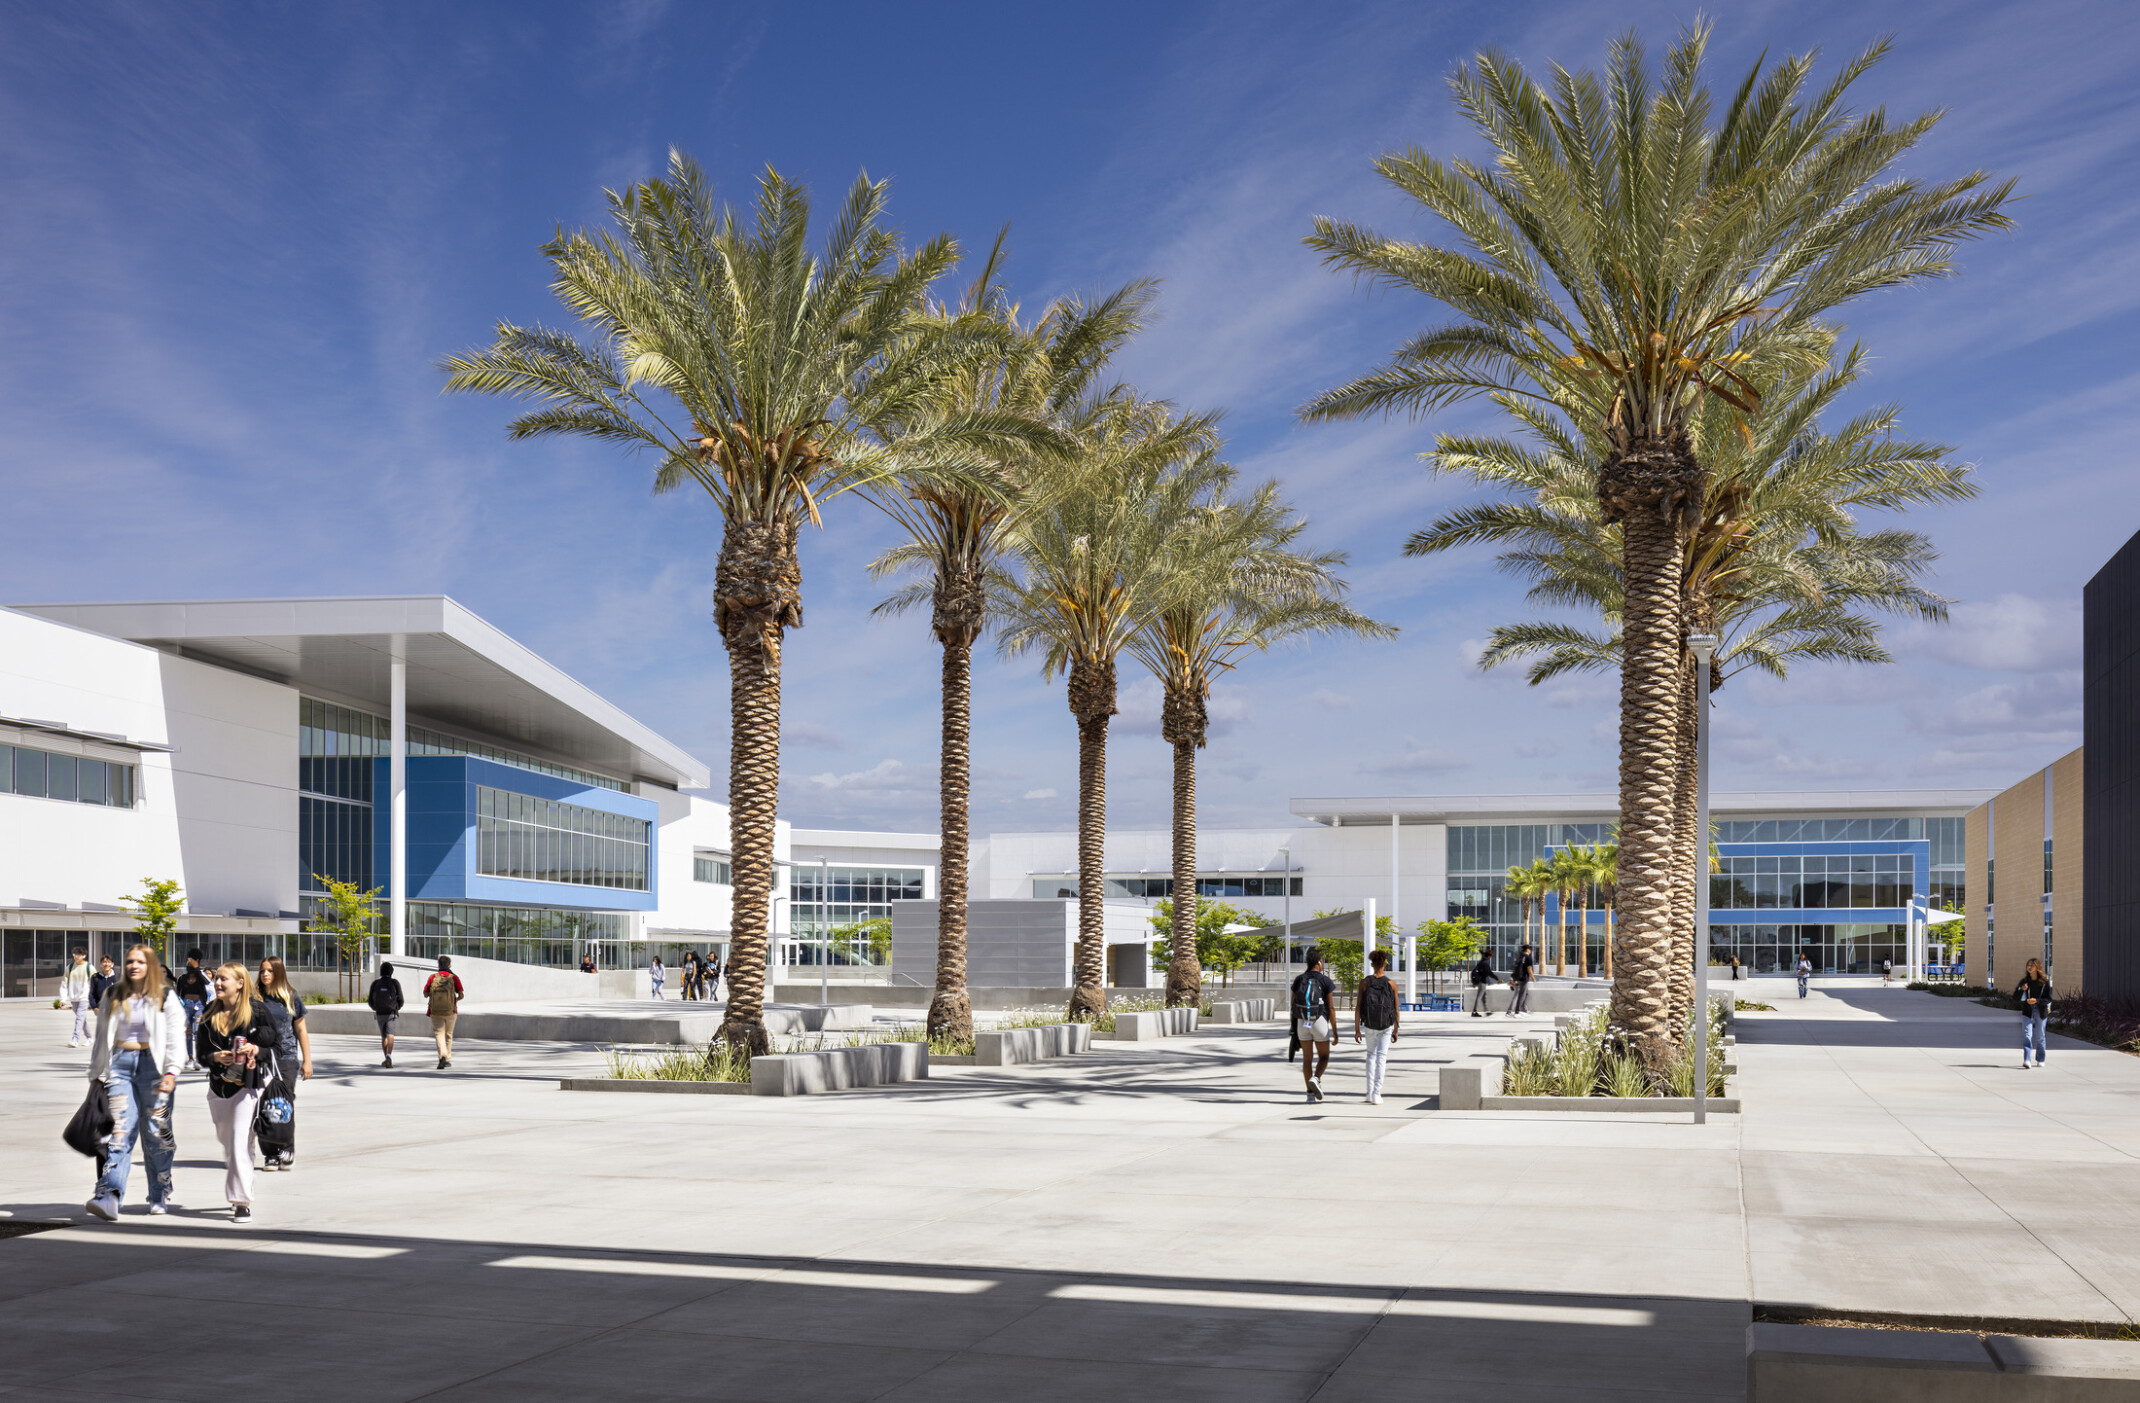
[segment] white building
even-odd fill
[[[125,902],[149,876],[180,881],[185,899],[180,948],[251,961],[271,952],[316,968],[332,958],[300,925],[329,877],[383,889],[391,910],[390,949],[419,956],[450,952],[562,966],[592,949],[606,967],[725,942],[729,926],[728,809],[687,792],[708,785],[705,765],[447,597],[22,605],[0,610],[0,997],[49,994],[71,947],[113,953],[130,938]],[[775,852],[786,860],[786,824],[780,825]]]

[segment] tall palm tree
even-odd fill
[[[1535,907],[1538,927],[1536,964],[1541,968],[1544,962],[1545,899],[1553,890],[1554,874],[1550,863],[1541,856],[1526,866],[1510,870],[1519,877],[1516,889],[1527,903],[1526,913],[1525,942],[1530,942],[1529,908]]]
[[[1525,865],[1512,865],[1506,871],[1503,878],[1503,893],[1518,900],[1523,927],[1522,942],[1528,944],[1530,937],[1531,896],[1529,889],[1529,868]]]
[[[1556,974],[1565,975],[1568,947],[1569,908],[1587,885],[1587,868],[1575,845],[1571,844],[1555,851],[1550,860],[1557,905],[1557,933]],[[1579,966],[1581,931],[1578,927],[1577,936]]]
[[[1617,841],[1598,844],[1593,849],[1597,857],[1599,890],[1604,916],[1604,927],[1602,946],[1603,973],[1608,982],[1614,977],[1612,960],[1618,853]]]
[[[942,654],[940,772],[940,854],[936,976],[926,1027],[931,1038],[971,1039],[974,1025],[966,980],[972,649],[988,623],[986,588],[1016,533],[1021,510],[1031,505],[1033,445],[1014,441],[867,489],[869,497],[904,527],[910,538],[872,563],[873,574],[917,573],[924,576],[884,601],[876,612],[897,613],[927,605]],[[1094,303],[1072,297],[1052,304],[1029,326],[999,280],[1006,239],[1000,234],[983,268],[957,305],[934,308],[915,329],[916,336],[970,339],[987,348],[944,384],[923,431],[936,419],[994,413],[1021,416],[1056,427],[1071,441],[1101,413],[1108,399],[1097,383],[1109,360],[1142,324],[1150,299],[1149,283],[1133,283]]]
[[[714,616],[730,659],[730,787],[734,888],[731,992],[721,1033],[732,1046],[756,1053],[768,1047],[762,1016],[779,763],[781,654],[785,632],[802,624],[798,531],[831,497],[894,469],[876,426],[920,420],[940,381],[963,355],[949,338],[917,343],[905,333],[933,282],[956,262],[956,245],[943,235],[909,252],[882,222],[887,186],[862,177],[853,186],[819,254],[811,253],[808,193],[768,168],[748,222],[716,201],[711,182],[690,158],[673,151],[668,174],[607,195],[613,231],[561,233],[542,249],[555,271],[553,290],[586,334],[500,322],[493,345],[444,359],[447,388],[531,400],[537,406],[508,424],[510,438],[574,434],[657,455],[656,492],[697,484],[722,515],[723,535],[715,571]],[[983,446],[1031,437],[998,416],[942,419],[909,453]]]
[[[1095,1019],[1105,1013],[1104,912],[1105,767],[1108,720],[1116,710],[1117,658],[1130,641],[1169,600],[1178,582],[1181,535],[1231,480],[1232,470],[1218,458],[1212,417],[1176,415],[1162,403],[1119,398],[1109,406],[1072,455],[1039,461],[1030,491],[1037,505],[1025,515],[1012,556],[1020,573],[993,586],[990,608],[1001,619],[1000,646],[1008,656],[1039,648],[1045,676],[1067,673],[1067,701],[1079,731],[1078,867],[1079,929],[1068,1018]]]
[[[1611,1015],[1616,1029],[1653,1060],[1671,1056],[1669,958],[1678,863],[1676,750],[1684,665],[1681,573],[1707,485],[1687,424],[1705,400],[1722,399],[1750,426],[1764,413],[1760,393],[1739,368],[1749,362],[1815,364],[1819,351],[1807,331],[1857,295],[1951,272],[1956,243],[2010,225],[2003,208],[2012,190],[1979,172],[1928,185],[1890,170],[1937,122],[1936,112],[1895,126],[1880,109],[1855,114],[1844,105],[1850,89],[1886,50],[1876,43],[1816,90],[1810,54],[1751,69],[1719,113],[1701,71],[1708,26],[1687,28],[1656,77],[1632,33],[1614,43],[1606,75],[1557,69],[1549,89],[1491,49],[1451,78],[1459,106],[1492,148],[1492,161],[1442,161],[1417,148],[1380,159],[1380,174],[1455,231],[1457,248],[1412,243],[1320,218],[1308,240],[1331,265],[1444,302],[1458,319],[1414,338],[1384,368],[1317,396],[1301,411],[1309,420],[1434,411],[1481,394],[1512,410],[1534,403],[1580,402],[1583,430],[1606,441],[1593,484],[1606,523],[1620,527],[1625,578],[1620,729],[1621,927]]]
[[[1173,542],[1176,574],[1167,601],[1128,641],[1128,650],[1148,667],[1163,689],[1162,737],[1173,749],[1171,950],[1164,995],[1169,1006],[1200,1003],[1201,971],[1196,951],[1196,752],[1205,746],[1209,722],[1207,707],[1213,680],[1251,649],[1262,650],[1288,638],[1340,632],[1386,639],[1396,631],[1359,614],[1342,601],[1346,587],[1334,571],[1346,558],[1342,552],[1299,554],[1292,548],[1307,524],[1279,500],[1275,482],[1244,498],[1224,499],[1197,513]]]

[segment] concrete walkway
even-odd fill
[[[1383,1106],[1360,1103],[1357,1053],[1344,1044],[1326,1103],[1305,1104],[1278,1025],[1226,1028],[1024,1069],[945,1069],[926,1083],[809,1099],[586,1096],[555,1091],[555,1078],[599,1070],[593,1047],[464,1043],[449,1074],[417,1055],[389,1073],[360,1038],[319,1038],[321,1073],[301,1094],[299,1168],[261,1177],[256,1225],[229,1226],[198,1080],[180,1099],[179,1213],[139,1218],[140,1177],[126,1219],[0,1241],[0,1294],[17,1348],[0,1352],[0,1393],[29,1398],[209,1399],[229,1380],[127,1342],[175,1308],[277,1333],[313,1400],[488,1399],[1072,1400],[1132,1391],[1179,1399],[1739,1399],[1749,1300],[1779,1298],[1922,1311],[1928,1277],[1942,1309],[2040,1315],[2042,1271],[2065,1263],[2059,1300],[2133,1300],[2131,1107],[2140,1061],[2058,1047],[2050,1073],[1995,1070],[1987,1051],[2013,1020],[1911,993],[1837,991],[1743,1024],[1739,1063],[1755,1112],[1694,1127],[1678,1116],[1435,1112],[1438,1066],[1547,1019],[1410,1016]],[[85,1054],[65,1049],[62,1014],[0,1005],[0,1213],[80,1219],[88,1172],[56,1136],[80,1096]],[[2036,1174],[1989,1175],[1931,1140],[1989,1144],[1989,1126],[2050,1098],[2059,1077],[2087,1087],[2049,1125],[2064,1133],[2124,1106],[2126,1149]],[[1986,1240],[1971,1276],[1950,1261],[1988,1222],[2058,1196],[2069,1166],[2127,1177],[2086,1182],[2104,1261],[2076,1264],[2077,1247],[2006,1267],[2007,1236]],[[1918,1173],[1961,1174],[1980,1194],[1927,1249],[1893,1221],[1936,1222]],[[1877,1289],[1835,1240],[1883,1246]],[[2040,1205],[2020,1234],[2042,1234],[2058,1214]]]

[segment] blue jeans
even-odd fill
[[[2047,1043],[2047,1012],[2024,1013],[2022,1028],[2022,1047],[2024,1064],[2028,1061],[2032,1039],[2035,1052],[2035,1060],[2039,1065],[2044,1063]]]
[[[149,1172],[149,1203],[166,1203],[172,1191],[172,1154],[148,1128],[148,1114],[157,1097],[162,1073],[157,1069],[152,1052],[119,1050],[113,1052],[107,1089],[115,1126],[109,1139],[104,1167],[95,1191],[123,1201],[131,1164],[133,1143],[138,1138],[144,1150]]]
[[[195,999],[181,999],[186,1018],[185,1043],[188,1061],[192,1057],[196,1042],[197,1027],[204,1012],[205,1000]]]

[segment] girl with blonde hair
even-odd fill
[[[125,953],[122,972],[99,1000],[89,1079],[105,1088],[114,1124],[95,1189],[86,1207],[96,1217],[116,1222],[129,1174],[135,1141],[140,1140],[149,1167],[149,1214],[163,1215],[171,1194],[173,1147],[168,1103],[184,1060],[185,1011],[175,992],[165,986],[162,963],[146,945],[136,944]]]
[[[2022,1027],[2022,1069],[2030,1068],[2030,1051],[2033,1042],[2036,1068],[2043,1067],[2047,1049],[2047,1023],[2053,1000],[2053,988],[2041,959],[2031,958],[2026,962],[2024,974],[2013,993],[2024,1019]]]
[[[287,1137],[264,1151],[263,1168],[288,1171],[294,1164],[294,1099],[298,1081],[312,1076],[312,1060],[309,1033],[305,1024],[306,1006],[290,982],[284,960],[269,955],[260,961],[258,985],[264,1007],[277,1029],[277,1059],[289,1105],[289,1119],[282,1129]]]
[[[197,1027],[194,1059],[209,1070],[209,1109],[226,1162],[225,1195],[233,1209],[233,1222],[250,1222],[253,1193],[253,1157],[257,1141],[254,1118],[262,1088],[274,1063],[277,1029],[257,996],[244,964],[229,961],[217,967],[212,978],[216,997]]]

